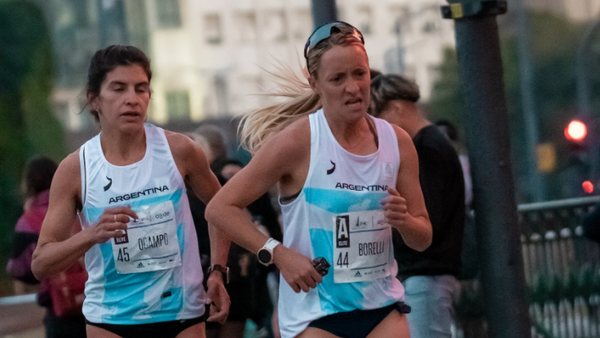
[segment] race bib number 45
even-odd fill
[[[128,223],[128,227],[123,236],[113,239],[112,244],[114,262],[118,273],[127,274],[168,269],[180,265],[181,261],[174,207],[170,200],[156,205],[144,206],[139,210],[135,210],[139,218]]]
[[[383,211],[379,210],[351,212],[337,215],[333,217],[334,227],[333,237],[334,283],[343,283],[367,281],[388,276],[390,274],[389,267],[391,249],[391,227],[384,221]]]

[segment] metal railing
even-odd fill
[[[600,246],[596,243],[584,238],[580,221],[600,200],[600,196],[520,205],[518,209],[525,276],[528,285],[533,338],[585,338],[600,337]],[[481,338],[485,328],[485,321],[483,317],[483,308],[477,281],[464,281],[463,292],[457,304],[457,310],[460,336]]]
[[[521,236],[526,280],[530,291],[530,313],[533,326],[531,336],[548,338],[555,337],[567,338],[600,337],[600,254],[598,244],[583,237],[583,230],[580,224],[581,218],[590,211],[593,206],[600,202],[600,197],[591,197],[519,206],[519,215],[522,234]]]

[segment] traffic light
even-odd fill
[[[587,136],[588,130],[587,125],[583,122],[579,120],[573,119],[575,120],[571,120],[565,129],[564,133],[567,140],[574,142],[583,142]]]
[[[582,187],[585,193],[590,194],[592,194],[594,191],[594,185],[591,181],[587,180],[582,183]]]
[[[583,119],[571,119],[567,125],[564,130],[564,134],[567,141],[567,144],[570,150],[577,152],[581,152],[586,151],[591,142],[589,132],[590,128],[588,123]]]

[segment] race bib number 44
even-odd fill
[[[344,283],[368,281],[388,276],[390,272],[389,265],[391,249],[391,227],[385,222],[382,210],[351,212],[337,215],[333,217],[334,227],[333,237],[334,283]]]
[[[174,208],[171,200],[157,205],[144,206],[139,210],[135,210],[139,218],[128,223],[128,227],[123,236],[113,239],[112,244],[114,262],[118,273],[127,274],[168,269],[181,264],[181,259]]]

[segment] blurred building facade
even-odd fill
[[[206,118],[244,114],[259,103],[257,96],[251,95],[273,87],[272,81],[266,70],[274,70],[278,62],[300,72],[304,65],[303,46],[312,29],[311,9],[309,0],[107,0],[57,0],[48,2],[39,1],[47,14],[55,45],[56,79],[53,100],[56,113],[69,131],[76,132],[94,129],[93,122],[83,109],[85,100],[84,89],[89,59],[97,49],[112,44],[132,44],[141,48],[151,57],[154,75],[152,83],[153,95],[148,118],[158,124],[172,124],[186,126]],[[426,99],[436,75],[436,66],[441,60],[441,49],[453,45],[452,22],[439,17],[439,1],[382,0],[377,2],[361,0],[338,1],[338,17],[357,26],[364,34],[372,67],[387,72],[404,72],[419,81]]]
[[[131,44],[139,47],[151,57],[153,72],[152,88],[153,94],[149,111],[149,120],[175,130],[191,130],[203,120],[241,115],[255,107],[264,99],[252,94],[268,90],[276,85],[267,71],[275,71],[278,62],[297,71],[304,67],[303,46],[312,29],[311,0],[54,0],[39,2],[46,12],[53,36],[57,69],[53,100],[56,113],[69,133],[70,148],[74,149],[98,130],[84,107],[85,99],[84,89],[89,59],[96,50],[111,44]],[[386,72],[399,72],[415,79],[421,88],[423,101],[427,102],[437,76],[443,50],[454,45],[453,21],[441,19],[439,7],[447,2],[442,0],[338,0],[338,19],[356,25],[364,34],[371,67]],[[600,0],[527,0],[528,4],[537,8],[563,12],[577,20],[590,20],[600,9]]]
[[[541,10],[547,10],[556,13],[563,14],[569,18],[576,21],[589,21],[594,19],[600,11],[600,1],[596,0],[526,0],[526,3],[534,9]]]

